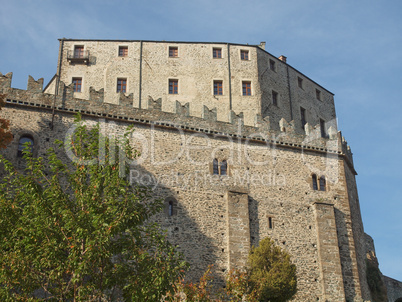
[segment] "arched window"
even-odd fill
[[[313,190],[318,190],[317,175],[315,174],[313,174],[312,177]]]
[[[165,211],[165,215],[169,216],[167,217],[172,217],[176,215],[177,215],[177,202],[175,198],[173,197],[167,197],[164,202],[165,208],[164,213]]]
[[[326,183],[325,176],[321,176],[320,179],[320,191],[326,191]]]
[[[218,161],[219,160],[215,159],[213,161],[213,174],[215,175],[219,175],[219,166]]]
[[[220,165],[220,175],[227,175],[227,161],[225,160],[223,160]]]
[[[33,152],[34,142],[31,136],[25,135],[23,136],[19,139],[17,155],[18,157],[22,157],[23,155],[23,150],[25,149],[25,145],[23,144],[29,143],[30,147],[31,154]]]
[[[169,201],[168,206],[168,216],[173,216],[173,210],[174,204],[173,206],[173,201]]]

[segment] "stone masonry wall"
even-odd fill
[[[33,133],[36,155],[42,157],[54,139],[63,139],[66,132],[72,125],[75,112],[81,112],[85,119],[93,123],[98,121],[108,134],[119,133],[125,126],[132,124],[136,127],[131,144],[142,153],[136,165],[131,167],[131,181],[150,186],[156,196],[162,196],[166,201],[174,200],[175,210],[172,216],[162,213],[154,219],[168,230],[169,238],[185,255],[191,266],[188,277],[193,280],[199,278],[210,264],[214,264],[214,271],[218,285],[223,285],[224,276],[230,268],[244,263],[248,248],[268,236],[289,253],[297,267],[298,291],[295,301],[337,301],[342,295],[342,279],[344,284],[346,298],[350,301],[361,301],[361,287],[354,241],[351,208],[349,204],[344,165],[348,166],[349,171],[354,171],[344,152],[344,140],[336,134],[331,134],[329,139],[322,138],[316,130],[311,130],[310,136],[299,134],[294,125],[281,118],[279,127],[272,126],[269,120],[257,119],[259,128],[242,124],[241,116],[232,115],[231,123],[217,122],[211,111],[203,119],[186,114],[188,108],[176,107],[182,115],[163,111],[163,101],[149,99],[149,110],[103,102],[99,99],[93,101],[71,98],[69,86],[61,85],[62,92],[57,96],[12,88],[0,81],[1,93],[7,93],[7,106],[1,111],[2,117],[10,119],[15,140],[3,153],[15,162],[19,138],[22,133]],[[337,253],[335,234],[338,238],[341,269],[328,272],[323,267],[328,264],[321,246],[329,239],[332,253]],[[323,220],[317,219],[317,203],[333,204],[334,215]],[[214,159],[228,162],[228,175],[212,175],[211,164]],[[326,191],[314,190],[312,184],[312,174],[327,177]],[[241,208],[234,208],[233,200],[239,200]],[[237,242],[232,234],[242,237]],[[0,77],[6,82],[10,78]],[[234,198],[231,192],[237,192]]]
[[[300,107],[306,108],[306,121],[311,125],[318,125],[323,118],[328,124],[327,129],[332,125],[336,130],[335,109],[332,94],[293,68],[256,45],[248,45],[224,43],[205,43],[146,41],[128,41],[76,40],[62,39],[60,80],[69,85],[75,77],[82,78],[81,92],[74,92],[74,98],[89,99],[91,86],[95,91],[104,90],[104,102],[118,104],[120,96],[116,91],[117,78],[127,78],[127,95],[133,94],[133,107],[147,108],[147,100],[149,96],[155,99],[162,98],[164,112],[175,112],[175,102],[190,103],[190,115],[201,117],[204,105],[211,109],[216,108],[218,121],[229,122],[230,103],[235,114],[244,113],[244,124],[254,126],[255,115],[259,114],[263,117],[270,116],[276,129],[280,119],[295,120],[297,133],[304,133],[300,116]],[[72,53],[75,46],[83,46],[89,53],[89,61],[84,63],[74,63],[67,60],[68,52]],[[169,94],[169,79],[178,80],[178,94]],[[222,81],[223,95],[214,95],[213,86],[214,81]],[[242,81],[251,82],[251,96],[242,95]],[[128,47],[128,56],[118,57],[119,46]],[[178,57],[169,57],[169,47],[178,47]],[[212,58],[213,48],[221,48],[221,58]],[[272,90],[278,93],[278,106],[272,104]],[[50,83],[45,92],[54,94],[54,83]],[[240,56],[241,51],[248,51],[248,60],[242,60]],[[271,70],[269,60],[275,60],[275,70]],[[298,87],[298,77],[303,78],[303,88]],[[316,95],[316,88],[320,91],[320,101]]]

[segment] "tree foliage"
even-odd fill
[[[251,249],[248,261],[249,265],[249,278],[250,294],[259,301],[281,302],[286,301],[293,297],[297,290],[296,266],[290,261],[290,255],[284,251],[279,247],[275,245],[274,241],[269,238],[266,238],[260,241],[260,245]]]
[[[10,125],[8,120],[1,118],[0,119],[0,149],[3,149],[12,141],[13,137],[12,133],[9,131],[9,127]],[[5,105],[5,100],[4,102],[5,96],[4,94],[0,94],[0,110],[1,112],[1,108]]]
[[[126,301],[159,301],[167,292],[172,291],[174,282],[181,277],[186,268],[186,264],[157,225],[149,222],[149,218],[161,210],[163,203],[152,198],[147,188],[131,185],[126,177],[121,177],[122,157],[117,156],[116,152],[132,158],[137,154],[128,146],[127,132],[122,144],[100,136],[99,125],[90,129],[81,124],[78,116],[76,130],[69,146],[58,141],[59,146],[71,151],[76,160],[67,164],[60,151],[49,149],[46,158],[33,158],[28,147],[23,151],[26,164],[26,170],[20,174],[6,158],[0,157],[0,162],[4,164],[6,173],[0,184],[0,301],[34,301],[44,298],[54,301],[92,301],[115,300],[120,297]],[[91,165],[84,163],[89,160],[95,160]]]
[[[297,288],[296,267],[290,260],[290,256],[278,246],[269,238],[266,238],[261,241],[259,246],[251,249],[248,259],[248,267],[242,270],[238,269],[234,269],[229,272],[226,277],[226,286],[222,290],[213,289],[212,285],[213,279],[211,273],[211,267],[209,267],[198,283],[186,282],[182,279],[178,282],[177,291],[173,296],[175,302],[183,301],[183,299],[188,302],[220,302],[224,301],[237,302],[264,302],[268,301],[273,302],[283,302],[289,300],[295,295]]]

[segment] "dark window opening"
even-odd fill
[[[178,47],[169,47],[169,57],[178,57]]]
[[[313,173],[312,178],[313,190],[318,190],[317,176],[314,174]]]
[[[303,89],[303,79],[299,77],[298,78],[298,87]]]
[[[168,216],[173,216],[173,208],[174,204],[173,206],[173,201],[169,201],[168,206]]]
[[[321,176],[319,181],[320,183],[320,191],[326,191],[326,181],[324,176]]]
[[[223,86],[222,81],[214,81],[214,95],[223,95]]]
[[[228,165],[226,160],[224,160],[220,162],[216,158],[213,160],[212,167],[212,174],[215,175],[219,175],[224,176],[228,175]]]
[[[169,94],[178,94],[178,80],[169,80]]]
[[[220,165],[220,175],[227,175],[227,161],[225,160],[223,160]]]
[[[277,106],[278,104],[278,93],[274,91],[272,91],[272,101],[273,105]]]
[[[81,92],[82,84],[82,78],[74,78],[72,79],[73,85],[73,91],[76,92]]]
[[[321,133],[321,137],[326,138],[327,136],[325,126],[325,121],[322,119],[320,119],[320,125]]]
[[[222,58],[222,49],[220,48],[213,48],[213,58]]]
[[[249,60],[249,51],[247,50],[241,50],[241,60]]]
[[[302,128],[304,128],[305,124],[307,123],[306,120],[306,110],[304,108],[300,107],[301,121]]]
[[[275,69],[276,65],[275,67],[275,61],[270,59],[269,61],[269,65],[271,70],[273,71],[277,70]]]
[[[74,51],[74,58],[83,58],[84,56],[84,46],[75,46]]]
[[[316,98],[319,100],[321,100],[321,91],[317,89],[316,90]]]
[[[272,217],[268,217],[268,225],[269,229],[273,229],[273,224]]]
[[[128,55],[128,47],[126,46],[120,46],[119,49],[119,54],[117,54],[121,57],[127,57]]]
[[[120,78],[122,79],[117,79],[117,92],[121,92],[126,93],[127,85],[127,79],[124,79]]]
[[[251,82],[247,81],[243,81],[242,84],[242,92],[243,96],[250,96],[251,94]]]
[[[219,166],[218,161],[219,160],[215,159],[213,161],[213,174],[215,175],[219,175]]]
[[[33,152],[34,142],[31,136],[23,135],[19,140],[18,146],[17,157],[22,157],[23,155],[23,151],[25,148],[25,144],[28,143],[30,150],[31,154]]]

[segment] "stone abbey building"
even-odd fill
[[[136,128],[131,142],[142,153],[130,173],[131,180],[151,187],[155,195],[163,197],[166,205],[164,213],[155,218],[168,232],[169,238],[185,256],[191,265],[190,278],[198,278],[212,263],[216,278],[222,282],[229,269],[245,265],[249,249],[263,238],[270,237],[290,254],[297,268],[298,292],[294,301],[372,301],[366,274],[366,254],[374,255],[374,244],[363,228],[351,150],[337,128],[333,94],[288,64],[284,55],[278,58],[265,51],[265,42],[259,45],[216,43],[116,40],[85,40],[61,39],[56,76],[43,89],[43,79],[36,81],[29,76],[27,90],[11,88],[12,73],[0,76],[0,93],[6,94],[7,103],[0,114],[11,122],[14,141],[3,153],[18,164],[20,142],[32,141],[34,155],[43,156],[55,139],[63,139],[73,123],[75,113],[79,111],[88,123],[100,122],[104,131],[117,134],[129,124]],[[402,297],[402,285],[391,278],[392,296],[389,301]]]

